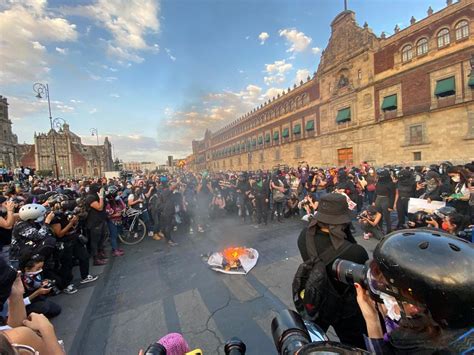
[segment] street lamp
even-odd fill
[[[59,131],[62,130],[63,127],[66,122],[63,118],[59,117],[57,117],[53,119],[53,125],[54,129]]]
[[[59,179],[59,174],[57,161],[55,141],[55,133],[53,125],[53,121],[51,111],[50,99],[49,88],[48,84],[36,83],[33,86],[33,90],[36,94],[36,98],[41,99],[44,97],[46,97],[48,101],[49,117],[51,130],[53,131],[52,145],[54,158],[54,169],[55,177]]]
[[[90,131],[92,136],[96,136],[97,142],[97,152],[99,159],[99,177],[101,177],[101,155],[99,149],[99,133],[97,128],[91,128]]]

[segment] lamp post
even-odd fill
[[[49,88],[48,84],[36,83],[33,86],[33,90],[36,94],[37,99],[43,99],[41,98],[46,97],[48,101],[49,117],[50,123],[50,127],[53,132],[51,133],[53,134],[52,139],[52,144],[54,160],[54,173],[56,178],[59,178],[59,174],[57,160],[55,141],[55,133],[53,125],[53,121],[51,111]]]
[[[61,130],[66,122],[63,118],[59,117],[57,117],[53,119],[53,126],[55,130]]]
[[[96,136],[97,142],[97,152],[99,159],[99,177],[101,177],[101,155],[99,149],[99,136],[98,129],[96,128],[91,128],[90,131],[92,136]]]

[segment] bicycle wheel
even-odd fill
[[[122,243],[129,245],[134,245],[139,243],[143,240],[146,235],[146,226],[144,222],[140,219],[136,219],[134,227],[132,231],[131,228],[124,229],[122,234],[119,234],[119,238]]]

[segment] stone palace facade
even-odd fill
[[[463,163],[474,159],[474,0],[460,0],[454,3],[448,0],[446,7],[435,13],[429,7],[426,18],[419,20],[411,18],[411,25],[401,31],[396,25],[393,36],[375,35],[366,23],[362,27],[356,23],[354,11],[345,10],[331,22],[332,33],[327,46],[322,54],[319,66],[314,76],[268,101],[216,132],[206,131],[203,140],[193,141],[192,170],[244,170],[269,169],[279,164],[296,165],[303,160],[314,166],[348,166],[365,161],[378,166],[389,164],[420,165],[446,160]]]

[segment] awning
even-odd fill
[[[258,138],[258,143],[259,145],[263,144],[263,138],[264,137],[260,136]]]
[[[310,131],[314,130],[314,122],[312,119],[310,122],[309,120],[306,124],[306,131]]]
[[[269,133],[267,133],[265,137],[265,142],[268,143],[271,141],[271,137]]]
[[[256,139],[253,139],[252,142],[252,146],[255,147],[256,145]]]
[[[389,110],[393,110],[397,109],[397,95],[395,94],[393,95],[392,95],[384,97],[382,105],[382,107],[381,107],[383,111]]]
[[[278,140],[279,140],[279,133],[277,130],[275,133],[274,131],[273,138],[275,141]]]
[[[468,83],[469,86],[474,89],[474,73],[471,73]]]
[[[339,123],[340,123],[352,120],[351,119],[351,113],[350,108],[347,108],[339,110],[336,118],[336,122]]]
[[[441,80],[437,81],[436,85],[435,94],[435,95],[439,97],[443,97],[453,95],[455,94],[455,80],[454,76]]]
[[[300,134],[301,132],[301,126],[300,124],[296,124],[293,128],[293,133],[296,134]]]
[[[289,136],[289,128],[284,128],[282,133],[282,137],[284,138],[288,138]]]

